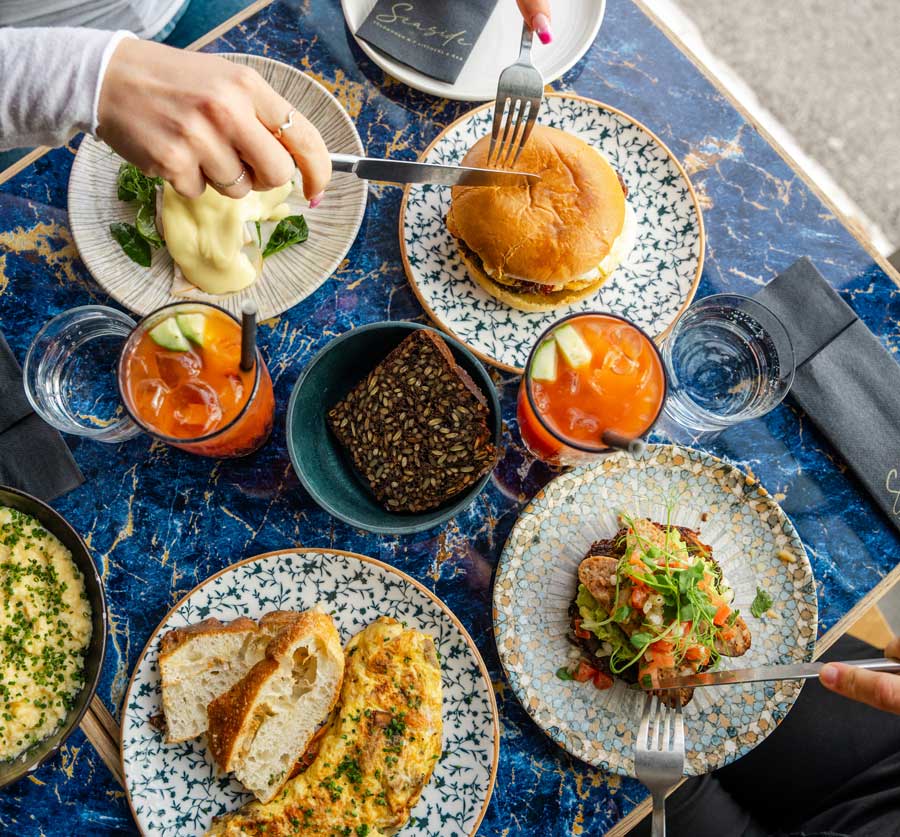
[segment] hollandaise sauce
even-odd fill
[[[248,223],[280,220],[291,213],[286,200],[292,189],[291,183],[264,192],[252,191],[239,200],[222,195],[209,186],[200,197],[191,199],[181,195],[167,182],[163,188],[162,222],[167,249],[189,283],[207,293],[216,295],[237,292],[253,283],[261,271],[261,251],[248,233]]]
[[[146,431],[177,447],[206,456],[231,457],[245,455],[260,447],[267,439],[272,427],[274,402],[271,379],[259,353],[253,369],[245,371],[240,368],[241,342],[241,325],[222,309],[204,303],[185,303],[162,308],[140,323],[125,345],[119,364],[119,381],[122,397],[130,414]]]

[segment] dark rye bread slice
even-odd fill
[[[328,414],[329,425],[379,502],[390,512],[418,512],[432,510],[470,486],[494,466],[498,454],[488,422],[490,414],[486,399],[469,375],[457,365],[446,342],[432,331],[421,329],[410,334]]]

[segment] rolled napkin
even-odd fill
[[[780,274],[756,295],[756,299],[771,309],[786,326],[795,349],[796,373],[790,395],[807,414],[842,457],[895,527],[900,531],[900,365],[822,276],[809,259],[804,257]]]
[[[409,2],[396,2],[392,0],[378,0],[373,9],[355,34],[392,58],[417,70],[430,77],[453,84],[461,71],[498,0],[413,0]]]
[[[33,412],[25,396],[20,367],[2,334],[0,334],[0,483],[26,492],[48,502],[80,485],[84,480],[68,447],[59,433],[44,422]]]

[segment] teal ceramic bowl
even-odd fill
[[[426,530],[445,522],[470,505],[490,479],[490,471],[468,490],[453,497],[439,507],[422,513],[394,513],[383,508],[354,469],[350,459],[326,425],[327,413],[412,331],[430,327],[410,322],[379,322],[354,329],[332,340],[313,359],[300,376],[291,395],[287,413],[287,444],[293,467],[305,489],[321,507],[337,518],[359,528],[376,533],[405,534]],[[496,389],[483,365],[459,342],[437,331],[446,342],[459,365],[468,373],[487,399],[495,445],[499,447],[501,431],[500,405]]]

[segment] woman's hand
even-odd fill
[[[516,0],[523,17],[537,35],[543,44],[549,44],[552,40],[552,34],[550,26],[550,0]]]
[[[314,207],[319,201],[332,173],[327,148],[315,127],[299,113],[294,115],[292,128],[285,130],[280,141],[272,135],[287,119],[293,106],[275,92],[256,71],[213,55],[184,51],[147,41],[127,39],[116,48],[102,83],[98,108],[98,135],[120,154],[150,176],[160,176],[172,183],[176,190],[189,198],[201,195],[209,181],[221,193],[238,199],[252,189],[271,189],[290,181],[296,164],[302,174],[304,194]],[[239,183],[234,182],[245,169],[247,173]]]
[[[819,676],[821,683],[827,688],[844,696],[870,705],[884,711],[900,714],[900,676],[890,673],[869,671],[838,663],[827,663],[822,669]],[[885,657],[900,659],[900,637],[895,637],[884,650]]]

